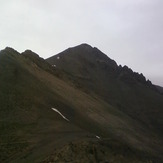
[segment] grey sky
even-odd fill
[[[39,54],[41,57],[46,58],[58,53],[69,47],[75,46],[82,43],[87,43],[93,46],[97,47],[111,58],[115,60],[118,64],[127,65],[135,71],[141,72],[155,84],[163,85],[163,5],[163,0],[0,0],[0,49],[4,49],[7,45],[21,52],[26,49],[30,49]]]

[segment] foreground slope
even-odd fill
[[[141,93],[147,91],[144,95],[140,95],[148,100],[154,99],[152,103],[156,104],[156,98],[160,108],[156,108],[160,115],[153,113],[153,118],[154,122],[150,123],[148,121],[152,118],[151,112],[152,108],[149,108],[149,112],[146,116],[143,122],[142,117],[134,116],[133,115],[141,112],[133,107],[130,108],[131,114],[128,107],[124,110],[118,106],[126,99],[121,99],[117,96],[114,100],[119,101],[119,105],[115,105],[112,95],[107,99],[107,93],[101,94],[95,89],[98,84],[94,80],[94,75],[89,74],[92,81],[87,80],[88,83],[83,82],[81,73],[77,72],[80,78],[76,77],[75,72],[71,72],[71,68],[65,70],[51,65],[34,53],[28,50],[21,54],[10,48],[7,48],[0,52],[0,125],[1,130],[0,139],[0,162],[30,162],[42,161],[47,162],[57,162],[61,161],[68,162],[92,162],[104,161],[117,162],[145,162],[152,160],[156,162],[161,161],[162,147],[162,132],[158,129],[161,125],[161,119],[159,119],[162,113],[161,111],[162,105],[161,101],[162,97],[150,87],[150,88],[142,86],[143,89]],[[132,86],[120,81],[119,83],[126,87],[122,89],[133,89]],[[114,69],[117,65],[113,60],[107,62]],[[65,119],[53,110],[56,109],[66,117]],[[114,86],[115,92],[113,95],[117,94],[117,90],[111,81],[110,86]],[[88,65],[84,65],[90,71],[94,71]],[[113,77],[108,79],[118,82]],[[74,59],[73,65],[78,65]],[[131,95],[131,99],[138,96]],[[158,122],[156,123],[154,118],[158,118]],[[135,101],[135,104],[140,105],[140,103]],[[151,92],[148,97],[144,96]],[[146,103],[144,102],[144,108],[146,108]],[[144,109],[142,115],[145,116]],[[160,124],[157,128],[155,124]],[[98,68],[100,74],[101,68]],[[99,86],[102,86],[103,80]],[[57,58],[59,61],[61,58]]]
[[[62,106],[62,109],[68,108],[63,98],[56,94],[40,80],[34,74],[37,70],[39,74],[40,68],[33,62],[32,62],[12,49],[8,48],[0,53],[0,120],[1,118],[0,125],[1,131],[0,138],[1,136],[0,143],[0,156],[1,162],[5,161],[10,162],[11,160],[15,160],[15,162],[19,162],[26,161],[28,162],[36,160],[41,160],[48,154],[54,150],[54,146],[60,145],[65,142],[67,142],[72,139],[75,139],[76,135],[82,131],[79,127],[75,127],[74,125],[67,122],[50,108]],[[65,138],[64,135],[68,133],[72,133]]]

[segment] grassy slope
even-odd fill
[[[126,115],[122,112],[111,106],[96,95],[92,96],[85,93],[57,77],[50,72],[41,68],[29,59],[12,51],[8,50],[0,53],[0,112],[0,124],[1,132],[0,136],[1,144],[1,161],[8,158],[8,161],[13,160],[16,162],[36,161],[41,160],[50,154],[54,149],[71,141],[78,139],[86,139],[88,135],[93,135],[91,136],[99,135],[104,138],[121,138],[122,143],[124,141],[130,145],[140,149],[152,152],[152,147],[157,148],[158,139],[156,142],[150,142],[148,141],[156,135],[150,133],[140,126],[138,122]],[[54,107],[61,111],[70,121],[70,123],[65,121],[57,114],[50,109]]]

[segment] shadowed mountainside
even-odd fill
[[[75,83],[77,87],[90,94],[95,94],[110,104],[116,107],[123,112],[147,125],[147,126],[155,129],[159,132],[163,131],[162,121],[162,117],[163,112],[162,108],[163,104],[162,97],[158,92],[155,86],[141,74],[133,72],[131,69],[126,66],[122,67],[117,65],[116,62],[109,58],[99,50],[90,46],[86,44],[83,44],[76,47],[68,49],[46,60],[52,65],[56,65],[56,68],[62,71],[66,72],[67,76],[71,81]]]
[[[163,94],[163,87],[157,85],[154,87],[156,87],[159,92],[159,93]]]
[[[85,44],[69,49],[61,53],[46,60],[43,59],[29,49],[21,54],[11,48],[6,48],[0,52],[0,127],[1,131],[0,136],[0,162],[58,162],[62,161],[77,162],[107,162],[147,162],[151,161],[156,162],[161,162],[162,158],[162,135],[163,96],[157,92],[151,82],[147,81],[144,76],[133,72],[129,68],[117,66],[116,62],[110,59],[104,54],[97,49]],[[58,112],[62,113],[66,118],[65,120]]]

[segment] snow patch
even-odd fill
[[[62,116],[62,118],[66,120],[67,121],[69,121],[63,114],[56,109],[54,108],[51,109],[53,110]]]
[[[60,58],[58,55],[57,59],[59,60]]]
[[[56,67],[56,65],[51,65],[54,67]]]
[[[98,139],[102,139],[100,137],[96,135],[97,140]]]

